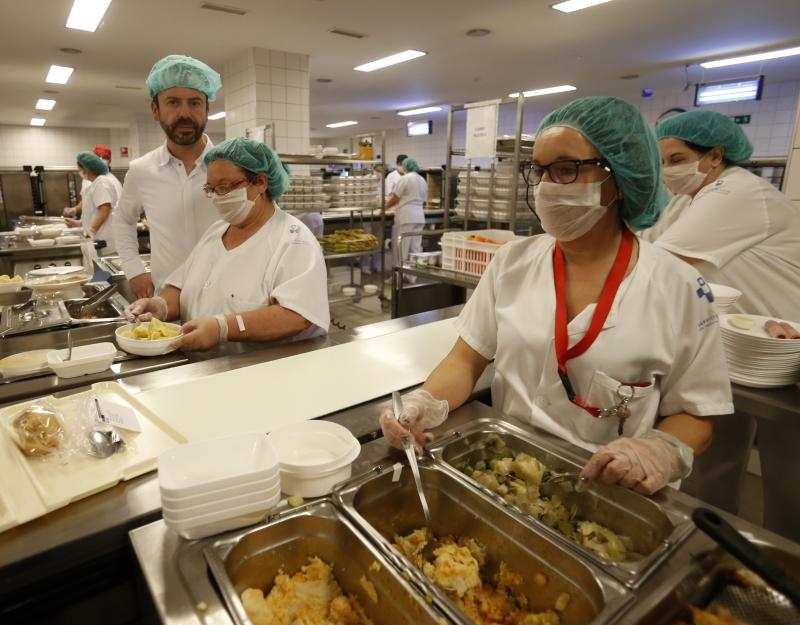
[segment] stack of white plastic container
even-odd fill
[[[536,219],[526,203],[526,185],[521,174],[513,172],[510,164],[501,163],[497,165],[494,174],[490,170],[470,171],[461,171],[458,175],[456,206],[456,214],[463,217],[469,209],[470,219],[487,220],[491,211],[492,220],[509,220],[512,212],[511,201],[513,186],[517,187],[516,220],[532,220]],[[533,199],[531,192],[531,204]]]
[[[222,438],[186,444],[166,451],[159,458],[159,478],[163,518],[167,525],[184,538],[195,539],[257,523],[280,502],[280,477],[278,459],[267,436],[262,433],[245,433]]]

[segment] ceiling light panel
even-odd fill
[[[30,122],[31,127],[32,126],[44,126],[46,122],[46,118],[32,118]]]
[[[66,26],[68,28],[90,32],[95,32],[103,18],[112,0],[74,0],[72,8],[67,19]]]
[[[526,91],[522,95],[526,98],[553,94],[572,91],[576,90],[576,87],[572,85],[562,85],[558,86]],[[515,98],[519,97],[519,92],[509,94],[509,97]]]
[[[736,57],[701,63],[702,67],[708,69],[728,66],[746,63],[756,62],[798,55],[800,55],[800,47],[794,47],[785,49]]]
[[[565,13],[571,13],[605,3],[612,0],[568,0],[551,6],[552,8]]]
[[[39,99],[34,107],[38,110],[43,110],[48,111],[53,109],[56,103],[56,101],[52,99]]]
[[[355,125],[359,123],[356,121],[343,121],[341,122],[326,124],[327,129],[328,128],[337,128]]]
[[[210,120],[217,120],[225,118],[226,114],[224,111],[211,115],[209,115],[208,118]]]
[[[364,72],[369,72],[373,71],[397,64],[418,58],[426,55],[428,53],[414,50],[407,50],[402,52],[355,67],[354,70]]]
[[[430,106],[421,108],[402,111],[398,112],[398,115],[403,116],[410,116],[429,113],[440,111],[443,109],[439,106]]]
[[[70,78],[75,68],[56,65],[51,65],[45,80],[49,83],[58,84],[66,84]]]

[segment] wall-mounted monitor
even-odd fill
[[[408,122],[406,126],[406,133],[408,137],[430,135],[432,134],[432,120],[428,120],[423,122]]]
[[[764,75],[754,77],[698,84],[696,88],[695,99],[695,106],[745,101],[760,100],[762,96],[764,81]]]

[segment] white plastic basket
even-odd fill
[[[479,230],[459,232],[445,232],[440,242],[442,249],[442,268],[475,276],[481,276],[501,245],[508,242],[525,238],[506,230]],[[476,235],[499,242],[497,243],[488,243],[469,240],[469,237]]]

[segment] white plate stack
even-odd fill
[[[277,457],[266,435],[262,433],[247,433],[182,445],[162,453],[159,458],[159,479],[163,518],[168,527],[186,539],[197,539],[260,522],[280,501],[280,477]]]
[[[714,300],[719,314],[728,312],[735,303],[742,295],[741,291],[729,286],[711,283],[707,284],[711,289],[714,296]]]
[[[315,497],[329,494],[336,484],[349,478],[352,472],[352,463],[360,455],[360,444],[347,428],[329,421],[312,420],[277,429],[270,433],[270,438],[279,458],[282,491],[290,496]]]
[[[800,332],[800,324],[764,316],[740,314],[721,314],[720,319],[721,335],[727,358],[730,378],[734,383],[757,388],[766,388],[784,386],[800,382],[800,339],[779,339],[768,336],[763,325],[770,320],[787,323]],[[748,325],[747,320],[754,322],[749,328],[739,327]]]

